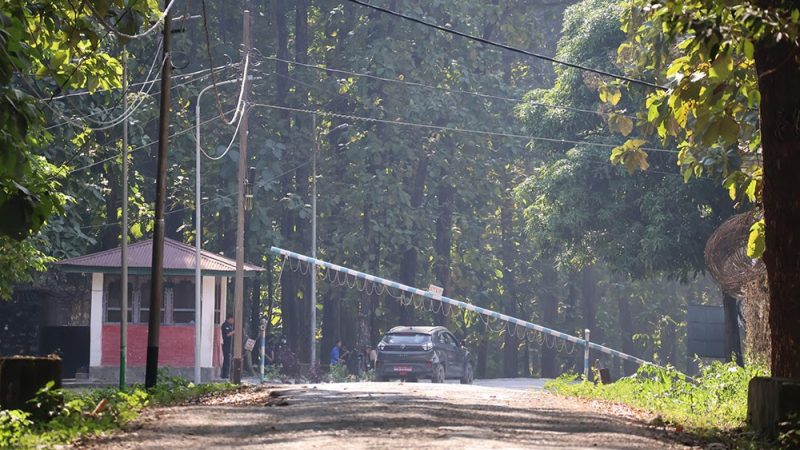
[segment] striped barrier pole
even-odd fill
[[[586,344],[584,347],[584,379],[588,381],[589,379],[589,367],[590,347],[591,343],[590,342],[590,329],[584,329],[584,337]]]
[[[568,334],[480,307],[399,283],[321,260],[273,246],[270,251],[275,254],[323,267],[375,283],[414,294],[419,296],[455,306],[480,314],[553,336],[585,347],[585,374],[588,369],[588,356],[586,350],[591,349],[597,350],[610,355],[614,355],[627,360],[635,362],[641,365],[647,364],[654,365],[653,363],[588,341],[588,332],[585,340]]]

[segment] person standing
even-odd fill
[[[222,339],[222,346],[223,362],[221,372],[221,378],[225,379],[229,378],[230,366],[232,355],[232,349],[234,330],[234,315],[228,314],[225,322],[221,325]]]
[[[342,346],[342,340],[337,340],[330,353],[330,366],[337,365],[341,362],[340,354]]]

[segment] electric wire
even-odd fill
[[[115,155],[110,157],[99,160],[78,168],[71,170],[69,174],[75,173],[115,159],[119,157],[119,155]],[[189,127],[169,135],[168,138],[172,138],[189,132],[195,129],[195,124]],[[129,154],[142,149],[155,145],[158,141],[154,141],[147,144],[144,144],[129,150]],[[203,125],[209,123],[220,117],[219,115],[207,119],[199,124]],[[231,109],[228,113],[235,111]]]
[[[91,95],[106,92],[119,90],[121,88],[114,87],[106,88],[98,89],[93,92],[85,91],[77,91],[53,97],[56,100],[65,98],[78,96]],[[172,77],[173,80],[202,74],[209,71],[211,69],[204,69],[180,75],[176,75]],[[215,67],[214,70],[220,70],[238,66],[241,64],[239,63],[230,63],[224,65]],[[141,81],[143,82],[130,83],[129,86],[139,86],[149,82]],[[159,77],[154,80],[156,81],[160,81],[160,74]],[[38,100],[46,100],[40,97]],[[154,95],[159,93],[157,91]]]
[[[306,161],[291,168],[279,174],[273,176],[262,182],[265,184],[275,181],[288,174],[306,165],[310,164],[310,161]],[[229,198],[237,194],[237,192],[233,192],[225,195],[219,195],[213,199],[209,199],[200,203],[202,206]],[[79,228],[81,229],[87,229],[107,227],[121,224],[121,222],[112,222],[96,225],[90,225]],[[184,211],[193,208],[190,206],[186,206],[166,212],[167,215]]]
[[[252,103],[249,107],[260,107],[332,117],[370,122],[396,125],[462,133],[520,139],[577,145],[588,145],[607,148],[615,148],[620,145],[596,142],[546,137],[489,131],[418,123],[399,120],[391,120],[335,113],[327,111],[297,108],[261,103]],[[640,147],[643,150],[676,154],[680,152],[676,150],[647,147]]]
[[[590,72],[603,76],[665,91],[667,87],[646,81],[633,78],[578,64],[560,60],[556,58],[532,52],[508,45],[496,42],[463,32],[448,27],[442,26],[410,16],[385,8],[381,7],[359,0],[346,0],[352,3],[365,7],[399,18],[429,27],[437,30],[481,43],[485,45],[496,47],[512,52],[547,61],[586,72]]]
[[[210,40],[210,35],[207,18],[208,18],[205,0],[202,0],[202,13],[204,32],[207,52],[207,56],[209,61],[209,66],[213,68],[213,58]],[[223,114],[222,106],[215,74],[213,70],[211,72],[212,83],[214,87],[214,91],[216,104],[219,113]],[[227,123],[229,119],[223,115],[222,118]],[[236,120],[235,117],[231,119],[229,124],[233,123]]]
[[[175,0],[171,0],[166,6],[163,12],[160,12],[160,16],[150,28],[142,32],[133,35],[125,33],[116,28],[116,25],[110,25],[103,19],[91,1],[87,3],[90,9],[100,25],[110,33],[112,33],[118,36],[133,40],[145,37],[151,34],[155,31],[160,28],[170,10],[175,3]],[[127,7],[124,14],[128,11]]]
[[[471,91],[448,88],[426,84],[419,82],[388,78],[369,74],[330,68],[324,66],[311,64],[302,63],[271,56],[260,55],[259,57],[263,59],[285,63],[331,73],[335,73],[372,79],[383,82],[393,83],[455,94],[468,95],[486,99],[526,104],[548,108],[558,109],[591,114],[607,117],[613,115],[631,117],[624,114],[619,114],[573,107],[511,97],[488,94],[476,91]]]
[[[195,78],[190,78],[189,80],[174,84],[171,84],[170,89],[171,90],[191,84],[206,78],[210,75],[207,73],[203,74],[203,72],[208,72],[208,68],[203,70],[174,77],[172,78],[183,78],[200,74],[200,75]],[[45,130],[49,130],[66,125],[78,126],[67,120],[45,127]],[[152,97],[156,96],[160,94],[160,90],[157,91],[147,93]],[[232,65],[221,66],[217,69],[234,67],[238,64],[230,64]],[[105,110],[87,114],[88,115],[96,115],[105,112]],[[160,80],[159,77],[151,82],[154,83]],[[85,124],[82,124],[78,127],[85,128]],[[134,83],[138,85],[143,82],[138,83]]]

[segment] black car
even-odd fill
[[[400,326],[390,329],[377,346],[376,379],[380,382],[395,378],[415,380],[422,378],[430,378],[433,383],[442,383],[446,379],[460,379],[462,384],[471,384],[473,380],[473,368],[471,354],[445,327]]]

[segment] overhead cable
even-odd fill
[[[450,28],[432,23],[385,8],[381,7],[359,0],[347,0],[347,1],[400,18],[442,31],[451,34],[479,42],[486,45],[499,48],[516,53],[543,60],[568,67],[574,68],[582,71],[594,73],[599,75],[665,91],[666,87],[650,82],[633,78],[578,64],[560,60],[556,58],[532,52],[508,45],[496,42]]]
[[[201,74],[195,78],[191,78],[181,83],[171,84],[170,88],[171,90],[191,84],[209,77],[208,73],[203,74],[203,72],[208,72],[208,68],[203,70],[199,71],[174,77],[172,78],[184,78]],[[45,130],[48,130],[60,127],[66,125],[71,125],[82,128],[86,125],[81,124],[76,125],[69,121],[64,121],[45,127]],[[236,66],[236,64],[231,64],[233,65],[220,66],[216,69],[222,69]],[[160,94],[160,91],[154,91],[147,94],[151,96],[156,96]],[[87,114],[89,116],[100,114],[107,111],[100,111]],[[154,83],[160,80],[158,77],[157,79],[146,82],[149,83]],[[133,83],[132,85],[140,85],[145,82]],[[83,92],[80,94],[88,94],[88,92]]]
[[[104,159],[99,160],[78,168],[72,170],[68,173],[70,174],[81,171],[106,162],[110,161],[119,157],[119,155],[115,155]],[[172,138],[189,132],[194,130],[195,124],[189,127],[169,135],[168,138]],[[144,144],[129,150],[129,154],[142,149],[155,145],[158,141],[154,141],[147,144]],[[219,114],[200,123],[202,126],[213,121],[220,117],[222,117]],[[229,113],[234,112],[234,108],[226,112]]]
[[[417,87],[445,92],[453,94],[460,94],[474,96],[487,99],[498,100],[510,102],[521,103],[548,108],[558,109],[604,116],[619,115],[625,116],[626,115],[593,110],[584,109],[561,105],[541,102],[519,98],[495,95],[474,91],[451,89],[443,87],[430,85],[418,82],[382,77],[374,75],[338,69],[334,69],[319,65],[308,64],[279,58],[272,56],[268,56],[260,55],[261,58],[314,69],[331,73],[337,73],[377,80],[379,81],[399,84]]]
[[[54,100],[71,97],[82,96],[118,90],[121,88],[115,87],[99,89],[92,92],[88,91],[77,91],[53,97]],[[209,71],[211,69],[203,69],[194,72],[173,76],[172,79],[184,78],[202,74]],[[215,67],[214,70],[220,70],[237,66],[241,63],[230,63],[224,65]],[[129,86],[139,86],[150,82],[148,81],[140,81],[142,82],[130,83]],[[155,81],[160,81],[160,76],[154,80]],[[42,96],[37,100],[45,100]]]
[[[438,130],[480,135],[502,137],[527,140],[569,144],[578,145],[587,145],[608,148],[616,148],[620,144],[611,144],[596,142],[555,138],[488,131],[417,123],[399,120],[392,120],[350,115],[335,113],[327,111],[305,109],[288,107],[276,105],[259,103],[254,103],[248,107],[263,107],[273,109],[313,114],[324,116],[363,121]],[[650,151],[677,154],[677,150],[658,148],[643,147],[640,149]]]
[[[172,6],[175,4],[175,0],[171,0],[166,6],[163,12],[160,12],[160,16],[150,28],[140,33],[131,35],[123,32],[116,28],[116,26],[108,24],[102,17],[94,6],[92,1],[87,2],[90,9],[102,27],[106,29],[109,32],[121,37],[129,39],[139,39],[147,36],[159,29]]]

